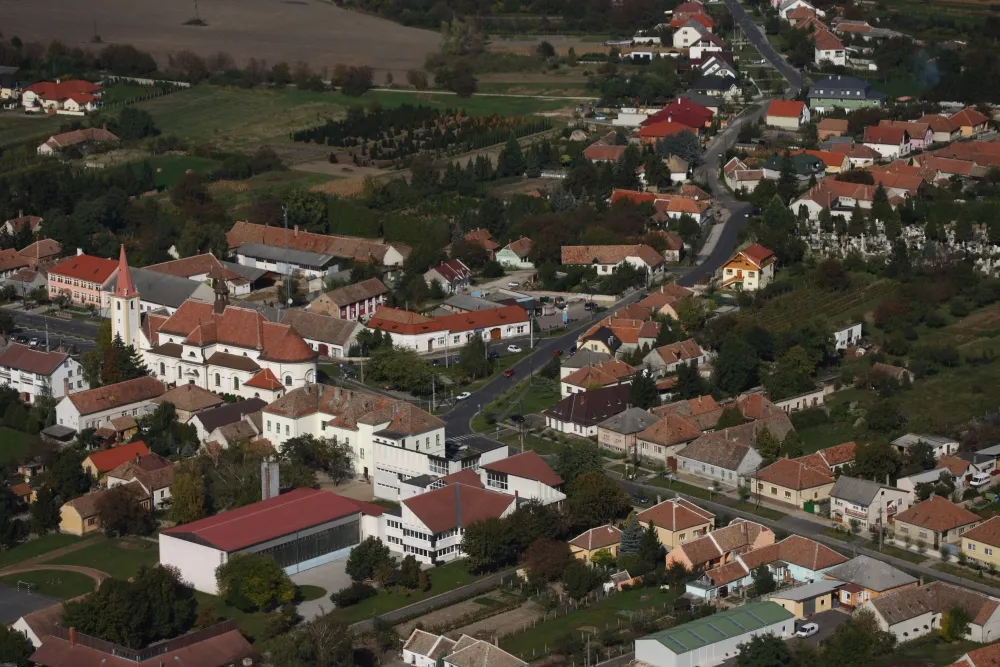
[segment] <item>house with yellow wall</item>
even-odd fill
[[[759,244],[755,243],[733,255],[721,268],[721,286],[725,288],[740,289],[744,291],[755,291],[764,288],[772,282],[775,274],[776,258],[772,251]]]
[[[102,498],[112,491],[108,489],[101,489],[76,498],[64,503],[60,511],[60,532],[80,536],[91,534],[101,530],[99,505]],[[137,480],[121,486],[129,491],[135,502],[140,504],[148,511],[150,506],[148,493]]]
[[[895,542],[905,541],[908,536],[915,544],[921,542],[930,548],[936,550],[943,544],[958,544],[964,535],[982,522],[981,517],[941,496],[933,496],[896,515],[893,528]]]
[[[816,503],[828,500],[835,481],[833,473],[827,468],[817,465],[803,457],[796,459],[779,459],[770,465],[762,469],[754,476],[751,488],[754,500],[758,499],[791,505],[800,509],[807,503]]]
[[[674,549],[684,542],[703,537],[714,529],[716,515],[686,500],[679,498],[672,498],[643,511],[637,517],[644,530],[653,525],[661,544],[669,551]]]
[[[571,554],[576,558],[590,563],[594,555],[601,551],[607,551],[613,558],[617,559],[621,536],[621,530],[609,524],[588,530],[569,541]]]
[[[961,539],[961,550],[969,560],[985,566],[993,566],[1000,569],[1000,516],[995,516],[970,530],[965,531]]]
[[[784,589],[772,595],[770,601],[779,605],[795,615],[797,619],[804,620],[816,614],[832,609],[842,582],[826,579],[822,579],[800,586]]]
[[[81,464],[84,470],[92,477],[99,482],[103,482],[107,473],[124,463],[131,460],[136,460],[140,457],[148,455],[150,451],[143,441],[138,441],[93,452],[86,457]]]

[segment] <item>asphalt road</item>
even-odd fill
[[[730,10],[735,20],[743,30],[748,39],[763,57],[782,74],[790,86],[785,96],[794,97],[804,85],[804,81],[800,72],[789,64],[774,48],[757,26],[751,20],[741,3],[737,0],[725,0],[725,3]]]
[[[98,324],[94,322],[64,319],[57,317],[21,312],[8,309],[7,311],[12,315],[19,329],[18,335],[23,335],[29,338],[37,337],[44,342],[47,332],[50,345],[61,339],[65,345],[75,345],[82,353],[95,347],[94,340],[98,330]]]

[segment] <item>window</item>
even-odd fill
[[[221,387],[221,376],[218,372],[215,375],[215,386],[219,387],[220,385]]]
[[[88,518],[87,523],[88,526],[92,526],[96,525],[96,517],[92,517]]]
[[[975,551],[976,549],[975,544],[971,543],[967,543],[966,547],[968,551]]]
[[[286,436],[289,435],[290,435],[290,425],[286,424],[285,427],[285,432]]]
[[[287,386],[292,386],[292,376],[290,375],[286,375],[284,379],[284,384]]]
[[[785,498],[791,498],[791,492],[786,490],[784,493]]]
[[[233,380],[233,386],[234,390],[239,390],[240,386],[240,382],[238,377],[234,377]]]
[[[989,556],[993,554],[993,552],[992,548],[984,548],[984,551],[985,555]]]
[[[359,450],[360,454],[360,458],[364,459],[364,450],[363,448]]]
[[[270,432],[272,427],[270,419],[269,421],[268,419],[266,427],[268,432]]]
[[[508,484],[507,475],[503,473],[499,473],[491,471],[487,471],[487,486],[504,491],[508,490]]]

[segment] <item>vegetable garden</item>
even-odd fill
[[[549,119],[532,117],[507,117],[498,115],[472,116],[461,110],[448,109],[442,110],[421,105],[415,106],[405,104],[393,109],[376,107],[366,112],[360,107],[351,108],[343,120],[327,120],[324,124],[292,133],[295,142],[314,143],[356,151],[380,166],[406,167],[413,155],[424,152],[433,152],[436,156],[460,154],[503,143],[512,135],[519,138],[551,129],[553,124]]]

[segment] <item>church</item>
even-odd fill
[[[141,312],[140,295],[133,282],[123,246],[119,257],[118,280],[110,301],[109,315],[112,323],[112,337],[117,336],[140,352],[151,375],[170,385],[193,384],[213,392],[272,402],[294,388],[316,383],[316,354],[292,326],[270,321],[258,311],[230,304],[227,284],[223,275],[210,276],[215,297],[213,304],[188,299],[171,315],[166,310]]]

